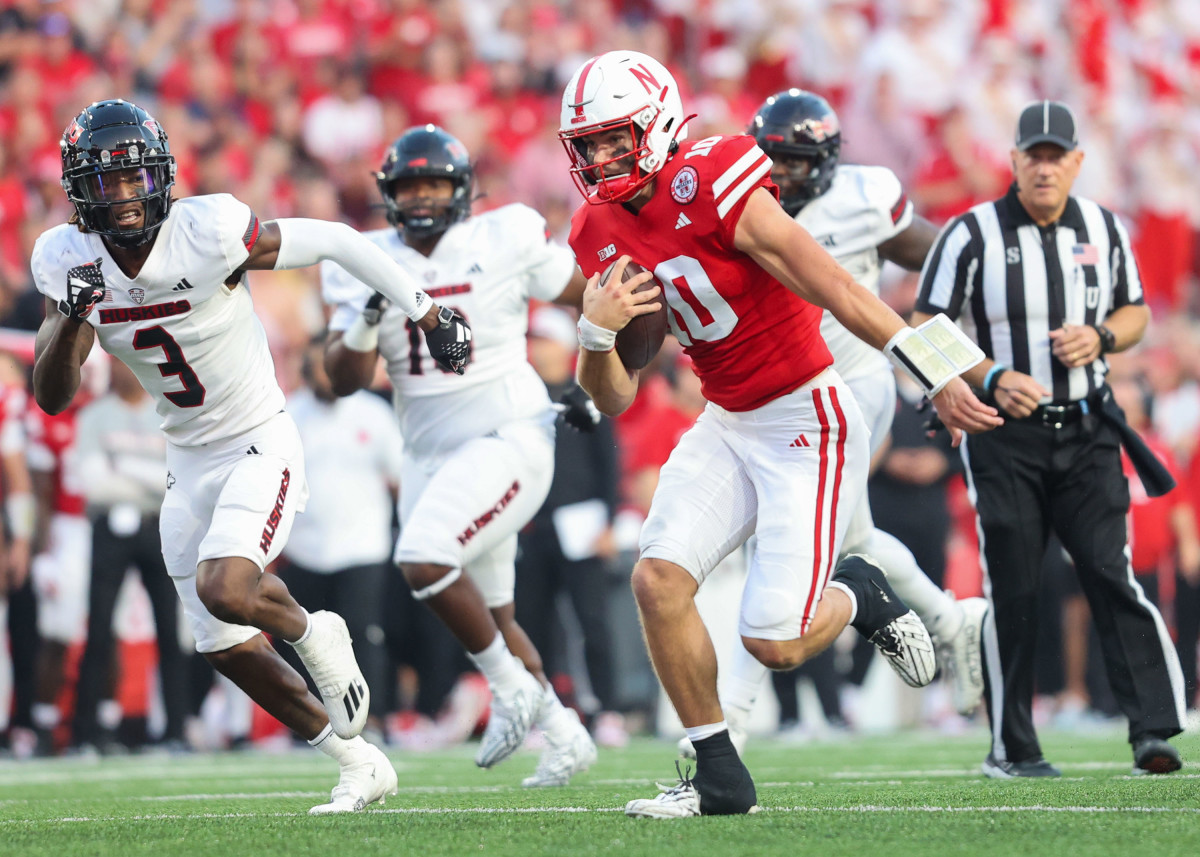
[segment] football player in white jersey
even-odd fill
[[[358,737],[368,712],[368,690],[355,661],[344,621],[334,613],[307,614],[277,577],[262,572],[278,554],[307,495],[302,451],[295,425],[285,413],[263,327],[255,315],[245,280],[246,270],[296,268],[336,259],[390,297],[425,333],[431,355],[447,368],[461,373],[470,357],[470,330],[460,316],[438,307],[404,270],[348,225],[294,218],[261,223],[245,204],[226,194],[172,200],[176,164],[164,130],[144,109],[120,99],[90,104],[70,123],[61,140],[63,186],[76,211],[69,222],[40,235],[30,261],[36,286],[46,297],[46,318],[37,335],[33,382],[37,404],[53,415],[67,407],[80,385],[80,366],[98,337],[102,349],[126,363],[156,401],[168,442],[168,484],[160,520],[164,557],[201,653],[267,711],[341,764],[341,775],[330,802],[309,810],[315,814],[355,811],[396,791],[397,775],[384,754]],[[321,703],[309,693],[302,678],[278,656],[260,630],[292,643],[321,692]]]
[[[913,271],[919,270],[937,235],[936,227],[914,211],[896,176],[886,167],[839,164],[841,137],[839,118],[824,98],[798,88],[771,95],[756,113],[747,130],[773,162],[770,176],[779,189],[780,204],[861,284],[877,294],[883,259]],[[976,709],[983,692],[980,631],[987,605],[983,597],[956,601],[930,581],[900,539],[875,527],[865,492],[856,507],[842,547],[843,553],[866,554],[883,568],[893,589],[920,616],[937,645],[940,663],[952,675],[955,707],[965,715]],[[896,381],[887,357],[849,332],[825,309],[820,330],[834,358],[834,366],[853,393],[871,432],[870,450],[873,457],[888,438],[895,411]],[[728,675],[722,677],[722,703],[734,742],[741,749],[746,743],[745,724],[766,669],[739,645]],[[693,754],[686,738],[680,742],[681,753]]]
[[[530,298],[577,306],[585,283],[569,250],[552,243],[543,217],[524,205],[513,204],[472,217],[473,171],[464,145],[443,130],[428,124],[409,129],[391,145],[377,179],[392,227],[368,233],[368,237],[427,285],[428,292],[468,317],[489,319],[473,340],[475,358],[462,379],[450,379],[422,354],[420,331],[402,314],[381,310],[372,288],[330,264],[322,267],[324,300],[337,307],[330,323],[326,365],[336,392],[344,396],[371,383],[379,354],[385,359],[405,446],[400,506],[401,532],[394,557],[415,597],[425,602],[454,634],[490,684],[494,700],[475,763],[487,769],[519,748],[533,723],[543,731],[547,744],[535,773],[522,783],[528,787],[561,785],[595,761],[596,746],[574,712],[563,707],[543,674],[541,657],[515,619],[514,588],[517,535],[544,503],[553,477],[555,411],[542,382],[527,360],[526,336]]]

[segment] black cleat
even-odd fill
[[[1163,739],[1154,737],[1145,737],[1133,742],[1134,766],[1131,774],[1137,775],[1150,774],[1165,774],[1179,770],[1182,766],[1181,758],[1176,748]]]
[[[1056,778],[1061,776],[1061,771],[1049,763],[1042,757],[1020,761],[999,761],[990,753],[982,764],[982,771],[987,777],[998,779],[1023,778]]]
[[[933,643],[923,623],[894,592],[880,567],[862,555],[848,555],[839,562],[833,579],[853,591],[857,604],[857,614],[852,626],[880,651],[897,674],[911,687],[923,687],[931,682],[936,672],[936,660]]]

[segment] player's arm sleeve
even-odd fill
[[[967,296],[974,288],[980,273],[983,254],[982,240],[972,214],[968,213],[948,222],[941,232],[921,271],[919,291],[915,307],[917,311],[931,315],[944,313],[953,320],[958,318]]]
[[[504,211],[504,221],[507,227],[511,226],[522,240],[514,243],[530,297],[545,301],[551,301],[560,296],[570,281],[577,267],[573,251],[554,242],[545,220],[538,212],[524,205],[514,204]]]
[[[725,138],[713,146],[709,154],[691,159],[691,163],[711,178],[711,194],[718,218],[720,233],[727,246],[733,247],[737,224],[751,195],[758,187],[765,187],[778,199],[778,190],[770,178],[771,162],[752,137],[743,135]]]
[[[414,321],[420,321],[433,305],[432,299],[421,289],[413,276],[372,241],[346,224],[303,218],[285,218],[274,221],[280,232],[280,245],[276,258],[275,269],[306,267],[324,261],[334,261],[353,276],[389,299],[397,309]]]
[[[369,287],[346,272],[342,267],[331,261],[321,262],[319,269],[322,301],[332,307],[328,328],[332,331],[346,331],[363,309],[373,293]]]

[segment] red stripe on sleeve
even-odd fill
[[[893,224],[897,223],[902,216],[906,208],[908,200],[906,194],[902,192],[899,199],[891,211],[891,216]]]
[[[252,212],[248,226],[243,236],[242,241],[248,252],[252,251],[260,235],[261,230],[260,223],[257,217]]]

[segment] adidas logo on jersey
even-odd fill
[[[175,285],[172,290],[174,292],[179,292],[194,289],[193,285],[188,282],[184,277],[180,282]]]
[[[675,229],[678,230],[691,224],[692,222],[682,211],[679,215],[675,225]]]
[[[789,448],[808,448],[812,446],[803,434],[800,434],[789,444]]]
[[[480,274],[483,272],[481,267],[478,263],[474,263],[469,269],[467,273],[468,275],[473,274]]]

